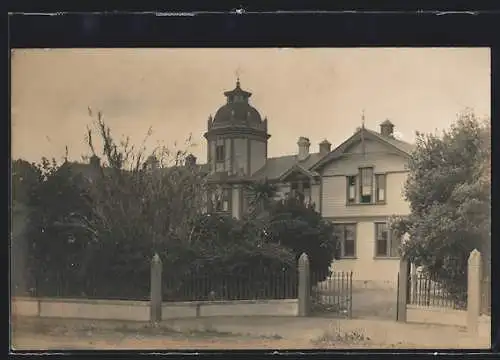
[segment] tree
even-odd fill
[[[263,216],[269,209],[274,200],[274,198],[277,189],[275,185],[266,180],[261,181],[253,182],[246,186],[246,190],[249,195],[249,209],[248,214],[252,217]]]
[[[79,252],[78,248],[82,242],[75,242],[72,234],[61,230],[59,224],[75,211],[84,214],[88,214],[89,210],[83,196],[83,179],[81,174],[74,172],[70,164],[66,161],[62,164],[58,164],[53,158],[51,162],[43,157],[41,163],[36,165],[33,171],[38,175],[38,179],[30,189],[26,204],[29,210],[26,223],[26,239],[27,243],[25,250],[27,254],[29,269],[35,282],[34,286],[40,295],[46,292],[65,292],[72,286],[79,286],[78,281],[74,281],[79,268],[76,258]],[[15,221],[20,221],[19,216]]]
[[[233,295],[241,296],[241,291],[237,290],[244,284],[246,294],[251,297],[260,298],[272,295],[276,288],[270,289],[269,287],[279,287],[280,281],[287,279],[296,280],[296,261],[293,252],[282,245],[267,241],[259,222],[249,219],[239,220],[227,215],[216,213],[212,214],[203,214],[193,221],[193,231],[189,238],[190,250],[188,257],[184,253],[182,261],[191,263],[184,280],[176,270],[174,277],[179,283],[187,279],[186,285],[191,280],[200,278],[208,280],[216,294],[235,292]],[[267,293],[262,293],[267,286]]]
[[[39,183],[41,175],[39,169],[36,165],[21,159],[13,160],[11,164],[12,177],[11,181],[12,199],[15,204],[20,204],[27,205],[30,200],[30,196],[31,194]]]
[[[417,134],[416,148],[409,161],[409,174],[404,191],[404,196],[410,204],[411,213],[408,219],[394,219],[391,227],[401,234],[407,232],[410,238],[402,247],[403,253],[436,277],[448,284],[449,289],[457,293],[462,292],[466,282],[466,265],[469,254],[475,247],[489,259],[491,238],[490,231],[490,162],[491,157],[490,126],[488,122],[479,120],[472,111],[468,110],[459,115],[458,121],[440,136],[433,134]]]
[[[305,205],[300,197],[291,197],[285,200],[274,201],[270,207],[265,230],[268,241],[282,245],[292,250],[297,261],[301,254],[305,252],[309,256],[311,273],[314,274],[315,280],[319,281],[323,280],[330,275],[330,267],[334,258],[338,240],[335,234],[332,224],[321,216],[312,205]]]
[[[11,288],[17,294],[26,294],[30,285],[28,263],[28,251],[30,247],[26,233],[27,228],[26,225],[29,219],[31,209],[29,205],[30,198],[37,187],[41,177],[36,166],[22,159],[19,159],[11,162],[11,172],[12,220],[12,226],[10,246],[11,254]]]
[[[160,253],[167,268],[179,255],[174,252],[187,246],[186,240],[190,232],[190,220],[201,212],[203,199],[202,194],[204,186],[203,175],[196,167],[183,167],[187,151],[182,150],[172,151],[164,147],[155,148],[148,156],[146,152],[145,143],[152,131],[149,131],[140,147],[132,146],[128,138],[117,142],[111,130],[104,121],[102,114],[98,113],[94,121],[95,129],[88,129],[86,138],[93,157],[97,157],[95,139],[95,134],[102,144],[102,161],[88,186],[86,200],[91,210],[89,215],[75,213],[66,220],[66,225],[74,231],[83,229],[91,238],[81,255],[81,267],[87,278],[95,280],[94,284],[101,282],[99,289],[92,289],[102,294],[113,291],[105,296],[127,296],[128,289],[130,296],[147,296],[149,287],[149,261],[154,253]],[[110,287],[110,282],[117,286]]]

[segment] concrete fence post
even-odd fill
[[[151,261],[151,274],[150,297],[150,320],[153,324],[158,323],[162,320],[162,262],[158,254],[155,254]]]
[[[398,290],[397,301],[398,299],[397,308],[397,322],[407,322],[407,307],[409,279],[408,280],[409,272],[409,263],[407,259],[403,258],[400,261],[399,273],[398,278]]]
[[[414,264],[416,263],[411,263],[411,273],[410,277],[411,287],[411,292],[410,292],[412,299],[412,303],[416,303],[417,299],[417,291],[418,283],[417,266]]]
[[[468,261],[467,295],[467,327],[469,332],[473,334],[478,334],[478,329],[479,319],[481,308],[481,253],[475,248],[470,254]]]
[[[300,257],[298,263],[299,278],[298,287],[298,316],[308,316],[310,312],[310,277],[309,260],[307,254],[303,253]]]

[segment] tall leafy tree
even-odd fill
[[[409,176],[405,185],[404,196],[410,204],[411,214],[408,219],[393,219],[392,227],[400,233],[408,233],[410,239],[402,245],[404,253],[432,274],[447,283],[450,289],[458,293],[463,291],[466,280],[466,265],[469,254],[475,248],[482,252],[487,262],[491,255],[490,212],[490,175],[491,147],[489,122],[481,120],[471,111],[467,110],[460,114],[456,123],[440,136],[435,134],[417,134],[416,148],[409,161]]]
[[[71,233],[61,229],[60,224],[65,222],[66,218],[75,212],[89,214],[89,208],[83,196],[84,192],[83,179],[81,175],[73,169],[68,161],[58,164],[54,159],[50,161],[43,157],[41,162],[36,167],[36,172],[39,176],[38,181],[29,194],[27,204],[29,211],[26,223],[26,239],[27,243],[26,250],[28,257],[27,263],[31,270],[35,282],[33,286],[41,295],[45,292],[63,292],[80,285],[76,278],[79,268],[77,258],[82,241],[76,241]],[[20,217],[16,217],[13,222],[22,221]]]

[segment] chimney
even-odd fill
[[[193,154],[189,154],[188,156],[187,154],[185,161],[185,165],[188,167],[194,167],[196,164],[197,159]]]
[[[309,155],[310,142],[308,138],[304,137],[299,137],[297,144],[298,146],[298,161],[302,161],[306,159]]]
[[[321,155],[324,155],[330,152],[331,152],[331,144],[328,140],[324,139],[319,145],[319,151]]]
[[[393,137],[394,128],[394,124],[388,119],[387,119],[382,123],[380,125],[380,131],[381,135],[388,137]]]
[[[101,165],[100,164],[100,158],[94,154],[94,155],[91,156],[89,161],[92,168],[95,169],[99,169]]]

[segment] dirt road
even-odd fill
[[[392,322],[326,319],[322,318],[216,317],[165,321],[155,328],[143,323],[57,319],[19,318],[13,321],[11,342],[13,349],[18,350],[129,349],[167,350],[190,349],[283,349],[339,348],[344,349],[367,348],[428,348],[432,349],[445,348],[489,348],[489,339],[475,338],[470,337],[461,329],[439,326],[404,324]]]

